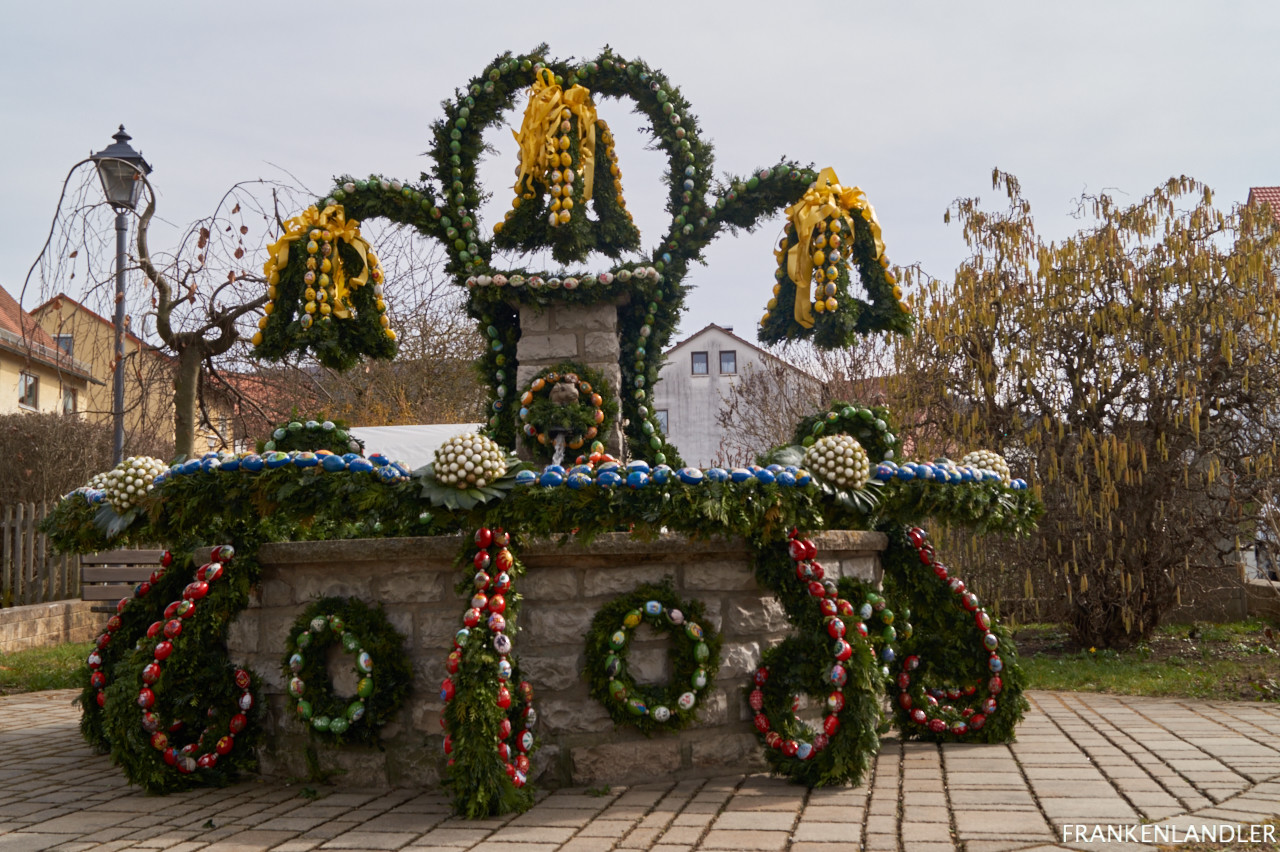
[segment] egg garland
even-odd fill
[[[960,464],[974,469],[994,472],[1003,484],[1010,485],[1013,481],[1010,468],[1006,460],[998,453],[988,450],[978,450],[966,454],[961,460]]]
[[[451,791],[456,812],[469,817],[479,817],[494,813],[500,802],[521,803],[521,810],[532,804],[529,756],[537,746],[533,729],[537,720],[531,685],[519,679],[518,665],[513,656],[512,634],[516,631],[519,596],[514,590],[514,581],[524,572],[510,548],[510,536],[505,530],[481,527],[464,549],[463,560],[473,575],[468,587],[473,592],[446,662],[447,677],[441,683],[440,696],[445,708],[440,721],[445,730],[444,749],[449,767],[444,783]]]
[[[280,451],[304,451],[317,452],[322,450],[341,456],[350,453],[362,455],[365,447],[364,442],[349,433],[345,422],[329,420],[317,421],[313,419],[304,421],[294,420],[278,424],[273,430],[269,439],[257,442],[258,453]]]
[[[821,348],[835,348],[852,345],[860,335],[872,330],[889,330],[909,334],[914,322],[884,251],[880,226],[872,207],[860,189],[841,185],[833,169],[824,169],[799,201],[787,209],[788,222],[775,256],[777,261],[773,291],[757,335],[763,343],[810,338]],[[856,298],[851,290],[850,270],[855,265],[870,302]]]
[[[361,235],[358,222],[346,218],[344,207],[336,202],[321,208],[313,205],[284,223],[284,233],[268,250],[268,258],[263,267],[268,297],[252,341],[255,357],[277,362],[293,353],[310,350],[323,365],[340,370],[353,366],[361,357],[392,358],[396,351],[396,337],[385,311],[382,270],[372,249]]]
[[[699,698],[712,688],[719,663],[721,638],[714,629],[702,624],[705,608],[702,601],[682,601],[668,585],[643,585],[630,593],[618,597],[598,609],[586,638],[586,669],[592,696],[603,704],[616,724],[633,726],[647,735],[660,730],[679,730],[697,719]],[[647,624],[657,632],[670,637],[671,680],[663,685],[639,685],[629,671],[629,653],[634,631],[642,624]]]
[[[611,428],[617,409],[610,386],[599,373],[579,364],[566,362],[539,372],[521,396],[521,408],[518,414],[522,432],[528,445],[536,447],[540,455],[549,456],[554,452],[554,434],[563,435],[565,448],[576,451]]]
[[[376,741],[379,729],[397,713],[410,689],[412,670],[404,650],[405,637],[390,624],[381,608],[373,608],[356,599],[324,598],[309,605],[294,623],[286,643],[281,669],[296,716],[314,735],[334,743]],[[351,659],[356,681],[355,696],[337,697],[328,674],[327,649],[336,643]]]
[[[145,457],[129,457],[104,474],[103,479],[99,480],[105,499],[119,515],[123,515],[136,506],[146,494],[152,490],[154,479],[168,469],[168,465],[159,458]]]
[[[921,675],[931,668],[928,659],[913,646],[908,646],[896,674],[890,691],[899,725],[905,734],[931,740],[1004,741],[1004,730],[1011,734],[1025,707],[1020,674],[1015,670],[1006,670],[1006,661],[1000,654],[1003,635],[974,593],[938,559],[923,529],[916,527],[905,532],[906,543],[917,558],[916,569],[928,568],[938,584],[942,584],[951,603],[949,610],[962,621],[973,620],[970,629],[977,633],[977,643],[966,637],[955,637],[954,642],[965,647],[960,656],[966,661],[965,671],[947,672],[952,679],[973,679],[963,685],[929,689],[921,684]],[[993,722],[999,731],[986,730]],[[979,666],[985,671],[976,677]]]
[[[825,435],[805,451],[804,464],[817,477],[842,489],[859,490],[865,487],[872,475],[866,451],[851,435]]]
[[[211,770],[234,749],[236,738],[248,727],[256,702],[252,691],[253,678],[245,669],[235,669],[232,675],[236,696],[230,708],[210,708],[206,716],[210,721],[193,742],[175,748],[174,740],[185,726],[171,719],[166,723],[161,706],[161,685],[166,667],[178,664],[174,656],[183,652],[185,644],[180,639],[213,585],[226,577],[227,568],[235,554],[230,544],[212,548],[210,560],[196,571],[193,581],[184,588],[181,598],[172,602],[165,608],[162,619],[153,623],[146,631],[146,639],[156,643],[149,648],[153,660],[141,669],[142,687],[138,690],[135,702],[140,711],[140,724],[151,747],[161,754],[163,763],[182,775],[190,775],[200,770]],[[146,645],[139,648],[146,653]]]
[[[777,573],[757,567],[757,576],[780,595],[794,625],[801,630],[765,652],[745,696],[754,714],[753,723],[772,772],[811,786],[859,782],[869,769],[871,756],[878,747],[879,696],[883,665],[895,660],[893,616],[880,596],[870,593],[858,609],[844,595],[854,589],[853,582],[835,583],[816,560],[815,543],[792,530],[781,555],[767,550],[778,567]],[[825,683],[821,706],[826,713],[817,731],[795,714],[800,705],[799,697],[819,682]],[[868,622],[883,624],[875,635]]]

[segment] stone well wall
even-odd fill
[[[525,678],[534,686],[541,750],[535,755],[534,771],[543,783],[606,784],[669,778],[674,771],[692,777],[764,767],[742,692],[764,649],[783,639],[789,628],[780,602],[755,584],[748,548],[743,540],[692,541],[673,535],[645,543],[623,534],[607,534],[586,547],[539,542],[516,553],[528,570],[515,589],[525,597],[513,643]],[[290,626],[310,601],[328,594],[384,603],[390,622],[404,634],[414,671],[413,691],[397,719],[383,729],[384,749],[320,748],[322,766],[344,770],[344,783],[401,786],[436,784],[443,764],[439,684],[445,676],[445,661],[466,604],[453,590],[460,572],[452,565],[464,542],[458,537],[269,544],[262,547],[263,581],[250,606],[232,626],[230,643],[233,659],[251,666],[266,678],[270,737],[263,758],[264,773],[305,777],[306,734],[287,706],[281,659]],[[724,635],[721,665],[714,687],[700,696],[701,722],[681,732],[647,738],[630,727],[615,728],[604,708],[589,696],[585,679],[583,638],[598,608],[617,596],[668,577],[681,598],[702,600],[708,621]],[[828,576],[848,576],[879,583],[879,553],[887,544],[882,533],[828,532],[813,536]],[[667,675],[666,638],[642,627],[630,644],[631,670],[640,682],[663,682]],[[336,690],[349,696],[355,690],[345,654],[330,662]]]

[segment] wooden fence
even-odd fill
[[[60,554],[37,528],[52,506],[47,503],[19,503],[0,507],[0,607],[34,604],[81,597],[81,574],[79,557],[73,554]]]

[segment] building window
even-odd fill
[[[62,390],[62,413],[65,415],[74,415],[78,410],[77,389],[64,386]]]
[[[38,409],[38,377],[24,372],[19,375],[19,383],[18,387],[19,393],[18,402],[20,406],[33,409]]]
[[[74,347],[72,334],[58,334],[53,336],[56,344],[61,351],[70,357],[74,357]]]
[[[709,364],[708,353],[704,351],[702,352],[692,352],[692,375],[708,375],[709,371]]]
[[[736,351],[732,350],[720,351],[720,374],[736,374]]]
[[[661,409],[655,410],[654,415],[659,429],[663,435],[668,435],[668,410]]]

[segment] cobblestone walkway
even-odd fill
[[[872,777],[861,788],[806,790],[764,776],[737,776],[604,790],[564,789],[545,795],[528,814],[476,822],[453,819],[443,795],[410,790],[324,789],[309,799],[298,786],[252,780],[231,788],[152,797],[130,788],[106,757],[93,755],[80,739],[70,690],[0,698],[0,851],[136,849],[221,852],[433,849],[520,852],[605,852],[609,850],[790,850],[794,852],[877,850],[924,852],[1073,849],[1152,849],[1140,844],[1063,842],[1079,826],[1190,826],[1255,823],[1280,816],[1280,705],[1139,698],[1073,693],[1031,693],[1032,708],[1011,747],[885,742]]]

